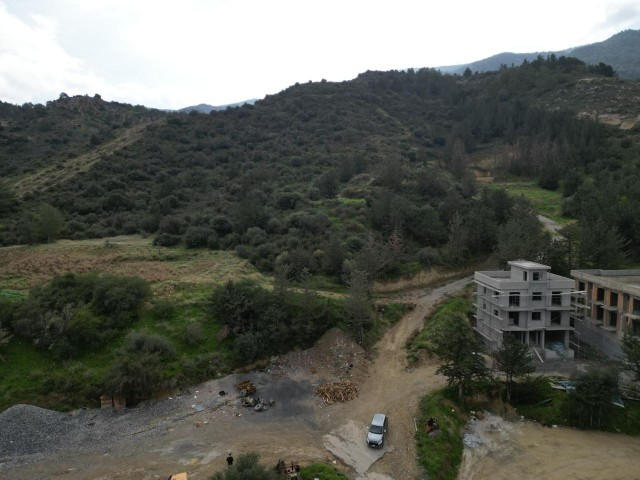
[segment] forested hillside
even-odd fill
[[[449,76],[430,70],[363,73],[353,81],[300,84],[248,106],[209,113],[169,113],[105,102],[98,97],[65,97],[44,105],[0,105],[0,170],[3,180],[0,196],[0,241],[4,244],[45,242],[61,236],[76,239],[138,233],[155,235],[157,245],[232,249],[267,272],[286,263],[295,279],[309,272],[341,277],[356,265],[375,276],[398,272],[413,262],[458,264],[496,251],[499,260],[520,256],[554,262],[559,265],[614,266],[627,259],[639,260],[639,154],[637,121],[624,129],[599,123],[599,114],[638,114],[637,83],[616,80],[606,65],[589,67],[577,59],[549,57],[498,72],[466,76]],[[500,190],[480,191],[468,167],[471,157],[487,151],[496,157],[496,175],[534,177],[543,188],[562,191],[566,215],[580,220],[588,235],[576,225],[568,247],[549,241],[526,202],[509,198]],[[592,248],[606,246],[599,255]]]

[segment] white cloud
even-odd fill
[[[55,98],[60,92],[98,94],[109,99],[172,109],[201,102],[223,104],[274,93],[296,82],[349,79],[366,70],[384,70],[471,62],[503,51],[523,52],[562,49],[605,39],[620,28],[640,28],[640,15],[635,0],[540,0],[534,4],[502,0],[437,2],[422,0],[180,0],[0,0],[0,99],[21,103],[27,101],[40,102]]]

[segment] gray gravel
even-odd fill
[[[242,380],[249,379],[255,383],[260,397],[274,400],[276,405],[261,413],[248,409],[240,409],[246,421],[257,422],[303,417],[312,410],[314,386],[306,382],[298,382],[258,372],[249,374],[228,376],[185,391],[178,395],[159,400],[144,402],[136,407],[117,413],[110,410],[86,409],[63,413],[28,405],[15,405],[0,413],[0,472],[6,472],[18,466],[29,463],[41,463],[57,453],[74,453],[81,454],[99,451],[106,453],[116,448],[121,449],[148,438],[162,435],[175,424],[203,410],[215,409],[228,403],[239,406],[235,385]],[[228,395],[220,396],[217,392],[225,390]]]

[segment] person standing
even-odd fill
[[[227,463],[229,467],[233,465],[233,461],[234,461],[232,454],[233,453],[229,453],[228,457],[226,459]]]

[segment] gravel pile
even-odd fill
[[[110,446],[116,445],[122,447],[145,438],[165,433],[173,417],[177,418],[185,407],[181,398],[145,404],[141,404],[139,408],[128,409],[123,413],[116,413],[109,410],[80,410],[68,413],[57,412],[30,405],[15,405],[0,413],[0,471],[20,464],[38,462],[57,452],[89,452],[97,449],[108,451]]]
[[[44,453],[54,451],[58,448],[60,438],[67,436],[77,428],[77,423],[74,418],[67,414],[52,411],[29,405],[14,405],[0,414],[0,460],[4,460],[8,457],[14,457],[19,455]]]

